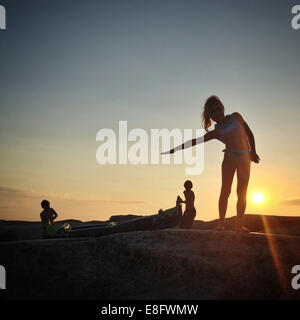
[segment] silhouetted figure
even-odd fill
[[[235,172],[237,172],[237,194],[238,198],[236,210],[237,210],[236,231],[249,232],[249,230],[243,226],[243,221],[246,204],[247,189],[250,173],[250,167],[251,161],[258,163],[260,159],[256,152],[254,135],[248,125],[239,113],[235,112],[230,115],[224,115],[225,107],[217,96],[210,96],[205,103],[203,113],[203,121],[204,127],[207,132],[204,136],[192,139],[174,148],[167,152],[161,154],[171,154],[176,151],[191,147],[197,144],[209,141],[213,139],[217,139],[225,144],[224,157],[222,164],[222,185],[219,200],[219,223],[218,230],[224,230],[225,226],[225,217],[227,209],[228,198],[231,192],[232,183]],[[211,125],[212,121],[216,122],[215,129],[211,131],[207,131]]]
[[[185,201],[181,200],[180,202],[185,204],[186,208],[182,217],[180,228],[187,229],[191,229],[193,224],[194,219],[196,215],[196,210],[194,205],[195,195],[193,191],[191,190],[193,186],[192,182],[190,180],[186,180],[184,184],[185,189],[184,193],[185,197]]]
[[[40,215],[42,224],[43,234],[43,238],[48,238],[47,228],[51,225],[53,225],[54,221],[57,217],[58,216],[54,209],[50,207],[50,203],[48,200],[44,200],[41,203],[41,207],[45,210],[43,210]]]

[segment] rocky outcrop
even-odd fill
[[[270,233],[290,235],[300,235],[300,217],[293,217],[277,216],[263,215],[245,214],[245,226],[252,232]],[[41,222],[11,221],[6,221],[0,220],[0,241],[32,240],[37,239],[41,239],[42,237]],[[144,216],[130,215],[117,215],[112,217],[107,221],[95,221],[83,222],[79,220],[68,220],[58,221],[57,223],[61,225],[68,223],[73,227],[82,227],[100,225],[106,222],[120,222]],[[207,222],[196,220],[193,225],[193,229],[208,230],[214,230],[218,224],[218,219]],[[234,230],[236,216],[232,217],[226,218],[226,230]]]
[[[279,216],[265,215],[250,214],[246,214],[244,220],[245,225],[251,232],[272,233],[290,235],[300,235],[300,217]],[[193,228],[196,229],[207,230],[211,230],[216,228],[218,224],[218,219],[206,222],[202,221],[195,221]],[[236,216],[226,218],[226,230],[234,230],[235,226]]]
[[[167,229],[167,230],[124,233],[96,238],[84,238],[5,242],[0,243],[0,263],[7,268],[7,287],[4,298],[9,299],[137,299],[271,299],[300,298],[300,290],[293,290],[291,286],[291,270],[293,265],[300,264],[300,237],[258,234],[238,234],[229,231],[225,232],[198,230]]]

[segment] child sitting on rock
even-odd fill
[[[196,210],[194,204],[195,199],[195,195],[193,191],[191,190],[193,186],[192,182],[190,180],[186,180],[184,184],[185,192],[184,190],[185,201],[184,201],[179,197],[178,203],[185,203],[186,207],[186,208],[182,217],[180,228],[187,229],[191,229],[193,224],[194,219],[196,215]]]

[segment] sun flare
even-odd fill
[[[252,198],[255,203],[262,203],[264,200],[264,195],[261,193],[254,193]]]

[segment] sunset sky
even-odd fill
[[[300,30],[293,30],[291,26],[293,0],[262,1],[138,0],[80,0],[41,1],[0,0],[7,12],[7,30],[0,30],[0,91],[1,95],[0,140],[1,156],[0,179],[0,219],[21,220],[39,220],[40,201],[47,198],[59,215],[59,219],[104,220],[115,214],[154,214],[160,208],[173,207],[178,194],[182,196],[184,180],[189,179],[193,181],[196,198],[197,219],[210,220],[218,218],[218,200],[221,184],[222,142],[210,141],[205,145],[204,170],[200,176],[185,176],[185,165],[99,165],[96,161],[96,151],[100,143],[96,141],[96,133],[102,128],[111,128],[117,131],[119,120],[128,120],[128,129],[142,128],[149,132],[153,128],[190,128],[194,130],[202,128],[201,115],[204,102],[211,94],[219,95],[225,106],[225,113],[240,112],[255,135],[260,164],[252,163],[246,213],[293,216],[300,215],[300,152],[299,148],[300,132]],[[235,216],[236,192],[236,180],[235,176],[226,216]],[[251,199],[254,192],[263,193],[265,200],[257,204]]]

